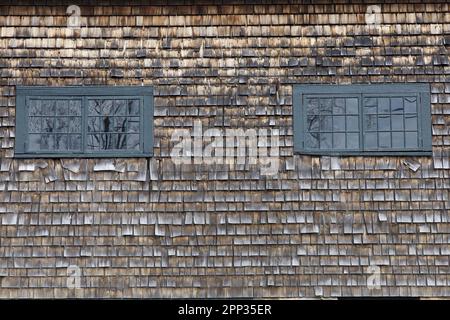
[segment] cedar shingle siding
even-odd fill
[[[319,1],[315,4],[245,4],[243,0],[228,5],[175,5],[170,1],[159,1],[160,5],[141,5],[149,2],[81,1],[81,28],[69,29],[65,1],[42,1],[43,5],[17,0],[0,6],[0,297],[235,297],[450,296],[450,219],[449,215],[450,161],[450,5],[444,1],[379,1],[383,18],[379,26],[365,24],[366,5],[361,1]],[[15,113],[15,86],[140,85],[154,86],[154,154],[153,158],[108,159],[14,159]],[[292,84],[316,84],[387,83],[430,83],[433,143],[433,157],[337,157],[293,155]],[[280,167],[277,177],[262,176],[257,165],[175,165],[170,157],[173,130],[181,128],[190,129],[198,119],[205,128],[279,129],[280,139]],[[68,286],[68,278],[80,271],[80,290]],[[367,284],[379,269],[380,288],[373,288]]]

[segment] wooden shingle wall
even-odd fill
[[[66,9],[72,2],[45,1],[46,5],[17,0],[0,6],[0,297],[241,297],[450,296],[450,161],[450,5],[445,1],[379,1],[383,22],[378,26],[365,24],[367,5],[362,1],[320,1],[313,5],[271,3],[246,5],[243,0],[223,5],[192,5],[161,1],[151,6],[140,0],[126,6],[125,1],[80,1],[82,28],[68,29]],[[155,94],[155,156],[150,159],[14,159],[15,85],[153,85]],[[292,120],[292,83],[384,83],[429,82],[432,92],[433,157],[318,157],[293,155]],[[170,158],[172,131],[178,128],[191,129],[195,120],[201,120],[204,128],[257,128],[280,129],[280,173],[275,177],[263,177],[257,167],[249,165],[175,165]],[[80,271],[80,289],[73,289],[68,283],[72,268]],[[416,173],[403,163],[406,159],[421,164]],[[373,274],[380,279],[379,289],[367,285]]]

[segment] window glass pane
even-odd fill
[[[70,147],[68,147],[72,150],[81,150],[82,148],[81,143],[82,139],[80,134],[79,136],[78,134],[76,135],[70,135]]]
[[[345,114],[345,100],[342,98],[336,98],[338,99],[334,99],[333,115],[334,114]]]
[[[69,130],[67,130],[71,133],[81,133],[82,129],[81,128],[81,117],[70,117],[69,119],[68,117],[69,125]]]
[[[378,130],[385,131],[389,130],[391,129],[390,124],[390,116],[388,115],[379,115],[378,118]]]
[[[334,116],[333,119],[333,131],[336,132],[344,132],[345,130],[346,123],[345,122],[345,116]]]
[[[359,112],[358,103],[358,99],[356,98],[347,98],[346,101],[346,114],[358,114]]]
[[[324,131],[331,132],[332,130],[332,117],[330,116],[321,116],[320,119],[320,131]]]
[[[307,133],[305,136],[305,145],[307,148],[314,149],[318,149],[319,147],[319,133]]]
[[[42,134],[41,138],[40,147],[41,145],[41,150],[50,150],[50,151],[55,149],[55,136],[52,134]]]
[[[133,149],[138,150],[139,148],[139,143],[140,139],[139,134],[129,134],[131,135],[127,135],[127,149]]]
[[[346,138],[345,133],[333,133],[333,148],[338,149],[345,149],[346,145]]]
[[[56,101],[56,115],[58,116],[63,115],[67,115],[68,113],[68,106],[67,101],[63,100],[58,100],[60,101]]]
[[[417,111],[417,98],[415,97],[405,97],[404,101],[405,113],[416,113]]]
[[[42,115],[41,106],[40,100],[37,100],[33,99],[29,101],[29,116],[40,116]]]
[[[55,118],[56,123],[55,128],[55,132],[67,132],[69,131],[69,127],[68,118],[64,117],[59,117]]]
[[[392,147],[396,148],[400,148],[404,147],[404,133],[402,132],[392,132]]]
[[[383,113],[389,114],[390,112],[390,102],[389,98],[378,98],[378,113],[384,114]]]
[[[328,149],[332,148],[332,134],[330,133],[321,133],[320,136],[320,149]]]
[[[417,130],[417,116],[414,114],[408,115],[410,114],[406,115],[405,116],[405,129],[408,130]]]
[[[391,112],[394,113],[403,113],[403,98],[399,98],[395,97],[397,98],[391,98]]]
[[[47,115],[54,116],[55,114],[55,101],[53,100],[42,100],[41,103],[41,114],[43,115]]]
[[[375,132],[369,132],[364,134],[364,146],[367,148],[377,148],[378,144],[377,133]]]
[[[30,117],[28,123],[28,129],[30,133],[40,133],[41,131],[41,117]]]
[[[387,148],[391,147],[391,139],[390,132],[379,132],[378,139],[378,144],[380,148]]]
[[[79,100],[70,100],[68,104],[68,114],[72,116],[81,116],[81,101]]]
[[[348,133],[346,134],[347,142],[347,148],[350,149],[358,149],[360,148],[359,143],[359,133]]]
[[[53,132],[54,130],[54,118],[43,118],[42,121],[42,131],[45,132]]]
[[[405,132],[405,137],[406,143],[405,143],[407,148],[413,148],[417,147],[418,143],[417,138],[417,132]]]
[[[307,110],[307,114],[311,114],[314,115],[319,114],[319,104],[318,99],[314,99],[316,98],[312,99],[307,99],[306,102]],[[134,113],[130,112],[136,110],[136,107],[132,106],[129,106],[129,114],[131,115],[133,114],[134,116]],[[135,104],[135,100],[131,103],[134,105]]]
[[[359,129],[359,117],[357,116],[347,116],[346,119],[346,127],[347,131],[358,131]]]
[[[404,130],[404,126],[403,124],[404,118],[403,120],[403,115],[392,115],[392,130]]]
[[[321,114],[330,114],[332,113],[333,99],[325,98],[327,99],[320,99],[320,110]]]
[[[377,112],[377,99],[375,98],[365,98],[364,101],[364,113],[367,114],[376,114]]]
[[[28,147],[30,151],[37,151],[41,150],[41,134],[31,134],[29,135],[29,139],[28,141],[29,145]]]
[[[364,118],[364,125],[365,131],[376,131],[377,129],[377,116],[375,115],[366,115]]]
[[[310,133],[311,132],[319,131],[320,127],[320,120],[319,116],[307,116],[307,129]]]
[[[139,105],[139,100],[129,100],[128,103],[128,115],[135,116],[140,114]]]
[[[63,134],[59,134],[55,135],[55,149],[58,150],[67,150],[68,148],[68,136]]]

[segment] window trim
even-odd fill
[[[16,86],[16,112],[15,123],[16,137],[14,153],[16,158],[108,158],[153,157],[154,113],[153,92],[153,87],[149,86],[63,86],[57,87],[35,86]],[[84,142],[86,135],[86,112],[85,103],[86,99],[92,96],[103,97],[131,97],[139,99],[143,102],[141,119],[142,129],[140,133],[142,141],[142,149],[137,151],[131,150],[117,151],[119,150],[106,151],[74,152],[76,151],[32,152],[26,150],[25,145],[27,140],[28,112],[26,106],[26,100],[33,96],[42,98],[49,97],[61,98],[78,97],[82,100],[82,120],[82,141]]]
[[[338,156],[432,156],[432,150],[431,107],[430,88],[430,84],[406,83],[382,83],[378,84],[353,84],[349,85],[311,84],[293,84],[293,130],[294,154]],[[387,95],[416,94],[419,100],[418,107],[418,124],[419,146],[413,150],[366,150],[361,149],[355,150],[316,150],[304,148],[304,140],[305,129],[304,124],[305,116],[303,104],[303,95],[359,95],[358,103],[360,124],[360,138],[364,133],[362,122],[362,107],[361,103],[363,95],[380,94],[380,89]],[[424,136],[425,132],[430,132]]]

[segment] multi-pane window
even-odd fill
[[[123,156],[148,156],[152,154],[153,114],[152,89],[148,87],[56,87],[52,88],[38,87],[18,87],[16,91],[17,96],[16,129],[16,147],[15,152],[17,157],[33,157],[37,156],[54,157],[69,156],[92,157]]]
[[[410,84],[389,84],[375,85],[294,85],[294,151],[307,154],[339,154],[343,155],[362,154],[406,154],[427,155],[431,153],[430,91],[428,85]]]

